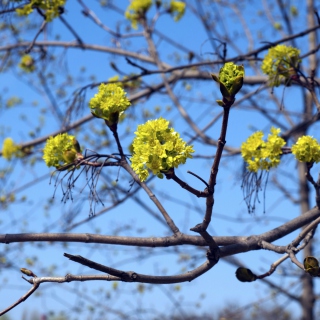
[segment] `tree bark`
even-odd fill
[[[302,294],[301,298],[302,314],[302,320],[315,320],[314,313],[315,299],[314,284],[314,280],[309,274],[305,273],[302,278]],[[301,201],[300,206],[302,214],[310,209],[310,195],[308,182],[305,175],[306,169],[306,165],[303,163],[299,163],[299,169],[300,191]],[[315,26],[314,0],[307,0],[308,21],[307,22],[309,27]],[[313,103],[309,91],[305,96],[305,116],[308,117],[312,115]],[[317,66],[317,62],[316,55],[310,55],[309,60],[309,75],[312,75]],[[309,50],[315,49],[316,45],[316,32],[309,34]],[[304,250],[304,258],[313,255],[313,241],[311,241]],[[307,132],[304,132],[300,134],[307,134]]]

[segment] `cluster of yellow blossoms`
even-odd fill
[[[290,46],[282,45],[278,45],[269,49],[267,55],[264,57],[261,68],[263,72],[269,77],[269,82],[268,82],[270,86],[279,86],[282,80],[285,84],[290,84],[290,78],[296,74],[296,70],[301,60],[299,56],[300,50],[297,49]]]
[[[21,8],[16,9],[17,14],[21,16],[26,15],[30,15],[28,14],[32,13],[34,8],[38,8],[44,11],[45,17],[46,17],[46,21],[49,22],[60,15],[61,13],[61,9],[65,4],[66,0],[31,0]]]
[[[147,12],[151,8],[153,1],[151,0],[132,0],[125,13],[125,17],[130,21],[133,29],[138,29],[138,24],[142,18],[144,18]],[[179,21],[183,16],[185,12],[185,8],[186,4],[181,1],[173,1],[171,0],[169,4],[165,4],[168,13],[170,13],[173,17],[174,21]],[[155,2],[158,8],[162,5],[161,1]]]
[[[108,84],[101,84],[98,89],[98,93],[90,100],[89,104],[92,114],[97,117],[109,121],[110,123],[117,122],[119,117],[131,104],[127,97],[126,98],[126,93],[123,88],[122,84],[118,83],[110,83]]]
[[[131,164],[134,171],[138,174],[141,181],[145,181],[149,175],[148,168],[154,174],[161,178],[165,172],[172,168],[177,168],[180,164],[184,164],[187,158],[192,158],[193,149],[192,146],[188,146],[180,137],[179,133],[175,132],[173,128],[169,128],[169,121],[166,120],[160,117],[159,119],[147,121],[145,124],[139,125],[137,131],[135,132],[136,136],[133,142],[133,155],[131,159]]]
[[[282,153],[282,148],[286,142],[279,136],[280,130],[272,127],[269,135],[267,141],[262,140],[264,134],[260,131],[253,133],[241,146],[241,154],[247,165],[247,169],[252,172],[256,172],[259,170],[268,170],[273,167],[277,167],[280,162],[280,157]],[[308,136],[301,136],[291,148],[292,153],[298,161],[310,163],[316,162],[316,163],[320,162],[320,145],[315,138]]]
[[[3,158],[10,160],[14,157],[18,157],[21,152],[21,148],[17,145],[14,143],[13,139],[8,137],[9,138],[4,139],[2,151]]]
[[[47,166],[50,167],[52,166],[58,168],[64,165],[72,163],[76,160],[77,154],[80,152],[78,144],[74,136],[65,133],[63,134],[59,134],[54,137],[50,137],[46,142],[43,152],[44,153],[43,158]]]
[[[133,154],[131,160],[131,166],[138,175],[141,181],[146,181],[150,171],[160,178],[171,169],[185,163],[188,157],[192,159],[193,147],[187,145],[173,129],[169,127],[169,121],[159,118],[138,126],[132,145]],[[268,170],[279,165],[283,148],[286,142],[279,135],[281,130],[273,127],[265,142],[263,138],[263,132],[259,131],[251,135],[241,146],[241,153],[249,171]],[[118,83],[101,84],[98,89],[98,93],[90,100],[89,106],[93,115],[106,121],[108,126],[118,123],[119,117],[131,104],[127,97],[122,84]],[[74,136],[65,133],[49,138],[45,146],[43,158],[47,165],[58,168],[63,165],[73,163],[77,158],[81,157],[80,148]],[[225,100],[217,102],[222,106],[226,106],[225,102],[234,101],[234,96],[242,88],[244,73],[244,68],[233,63],[226,63],[220,70],[219,77],[212,75],[213,79],[220,84],[220,90]],[[299,61],[298,50],[290,47],[278,46],[271,49],[263,62],[262,69],[270,75],[281,67],[289,69]],[[310,163],[320,162],[320,146],[316,139],[310,136],[303,136],[292,146],[291,151],[298,161]],[[4,141],[3,156],[9,160],[20,150],[9,138]],[[147,10],[152,2],[139,0],[131,2],[130,11]],[[274,61],[275,57],[280,60]]]

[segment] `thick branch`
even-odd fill
[[[24,242],[68,242],[95,243],[132,246],[147,247],[167,247],[181,245],[208,246],[207,242],[201,237],[182,234],[178,236],[162,237],[150,237],[146,238],[138,237],[132,237],[112,236],[84,233],[77,234],[69,233],[23,233],[21,234],[0,234],[0,243],[6,244]],[[227,256],[243,252],[254,250],[261,250],[259,243],[263,240],[270,243],[276,241],[310,223],[320,217],[320,210],[315,207],[304,214],[278,227],[260,235],[245,236],[230,236],[212,237],[216,244],[223,247],[221,249],[221,256]]]

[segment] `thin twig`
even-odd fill
[[[39,283],[34,283],[33,285],[27,293],[25,294],[18,300],[13,304],[5,309],[1,311],[0,312],[0,316],[4,315],[6,313],[17,306],[18,305],[24,301],[29,297],[37,290],[40,285]],[[31,282],[30,281],[26,279],[22,276],[22,278],[26,280],[27,282]]]
[[[35,44],[36,40],[40,34],[44,29],[47,23],[45,20],[42,23],[42,24],[40,28],[35,36],[33,40],[30,44],[25,50],[25,53],[28,54],[32,49]]]

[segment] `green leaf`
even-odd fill
[[[220,91],[223,97],[228,98],[231,96],[230,92],[228,90],[225,85],[221,82],[220,83]]]
[[[219,79],[218,78],[215,74],[211,74],[211,75],[212,78],[215,82],[220,83]]]
[[[216,100],[216,102],[217,102],[219,106],[224,107],[225,105],[225,103],[221,100]]]
[[[230,93],[233,97],[234,96],[239,92],[243,85],[243,76],[240,76],[235,79],[230,91]]]

